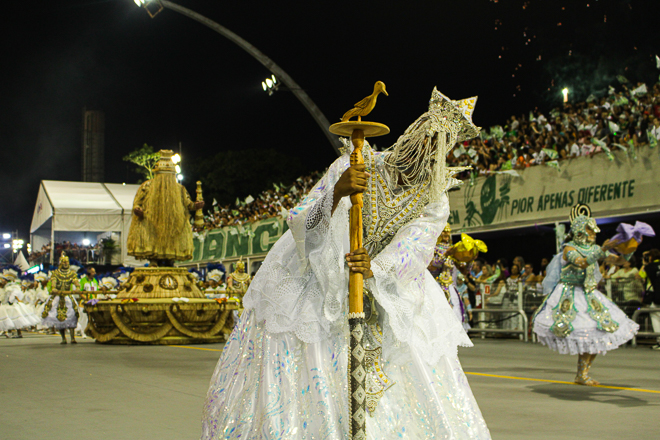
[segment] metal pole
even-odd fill
[[[338,138],[328,131],[330,124],[326,117],[318,107],[301,87],[281,68],[254,46],[233,32],[218,23],[203,16],[187,8],[181,6],[168,0],[158,0],[163,7],[170,9],[188,17],[212,29],[232,41],[251,55],[265,67],[276,76],[277,79],[287,86],[296,97],[305,107],[315,120],[331,144],[338,156],[340,155],[340,149],[342,145]]]

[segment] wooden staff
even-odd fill
[[[351,271],[349,275],[349,316],[350,340],[348,360],[349,403],[349,439],[354,440],[366,440],[366,372],[364,362],[365,352],[362,339],[364,334],[365,316],[363,309],[363,277],[362,273]],[[331,126],[329,131],[335,134],[343,136],[350,136],[354,147],[350,160],[351,166],[364,164],[364,158],[362,153],[365,137],[377,136],[389,133],[389,128],[383,124],[372,122],[362,121],[361,118],[371,112],[375,105],[378,93],[386,93],[384,84],[380,81],[375,84],[373,93],[359,102],[343,116],[342,121]],[[361,191],[350,196],[352,205],[349,212],[350,218],[350,251],[353,252],[363,247],[363,221],[362,217],[363,197]],[[352,116],[357,116],[358,121],[349,121]]]
[[[363,196],[362,192],[358,192],[350,196],[352,204],[349,214],[350,222],[350,251],[353,252],[363,247],[363,220],[362,216],[363,200]],[[363,314],[363,274],[359,272],[350,272],[349,279],[349,312],[351,315],[356,314]],[[351,138],[354,148],[350,158],[350,162],[351,166],[364,164],[364,157],[362,153],[362,149],[364,145],[364,131],[360,129],[354,129]]]

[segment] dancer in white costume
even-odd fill
[[[4,287],[4,297],[2,300],[4,310],[9,318],[13,323],[13,329],[16,330],[15,338],[22,338],[22,329],[26,329],[39,323],[40,319],[36,315],[33,308],[26,302],[26,294],[22,287],[18,277],[18,268],[15,270],[10,268],[3,271],[3,277],[8,281]]]
[[[595,288],[601,278],[598,261],[606,257],[606,252],[616,246],[618,242],[607,240],[601,247],[595,244],[597,234],[600,230],[586,205],[576,205],[571,214],[571,228],[569,236],[563,246],[563,251],[555,256],[546,269],[546,276],[543,282],[544,293],[550,293],[533,318],[533,329],[541,343],[562,354],[578,355],[578,365],[575,383],[592,386],[600,384],[589,376],[590,367],[596,355],[615,349],[629,340],[638,332],[639,325],[627,317],[624,312]]]
[[[48,283],[48,275],[43,272],[38,272],[34,277],[36,285],[35,291],[36,291],[34,302],[37,317],[41,317],[46,304],[50,296],[50,294],[47,287]],[[47,328],[41,323],[41,319],[37,325],[37,329],[40,330]]]
[[[9,332],[16,328],[12,319],[11,319],[9,314],[10,310],[10,306],[7,300],[7,292],[6,287],[9,280],[4,275],[0,273],[0,331],[7,337],[9,337]]]
[[[460,439],[490,439],[490,435],[457,357],[457,345],[472,345],[427,267],[450,212],[446,189],[457,182],[445,165],[446,155],[456,142],[476,136],[479,130],[470,120],[476,98],[453,102],[434,89],[429,111],[412,124],[389,151],[380,154],[364,143],[365,166],[349,167],[349,151],[336,161],[298,207],[291,210],[287,221],[290,228],[272,248],[244,298],[245,309],[227,343],[212,378],[203,414],[202,439],[318,439],[343,440],[348,438],[347,348],[348,344],[347,301],[348,272],[344,260],[349,257],[352,270],[363,272],[366,287],[375,299],[378,319],[367,326],[368,354],[373,362],[368,363],[367,418],[367,438],[372,440],[445,438]],[[364,189],[364,249],[347,257],[350,201],[347,195]]]

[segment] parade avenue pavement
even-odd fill
[[[202,408],[210,379],[222,348],[221,344],[182,346],[108,346],[81,339],[77,345],[61,345],[59,336],[26,333],[23,339],[0,339],[0,440],[151,440],[191,440],[199,438]],[[648,346],[621,348],[596,358],[591,371],[593,377],[602,383],[604,387],[587,387],[570,384],[575,374],[577,357],[559,355],[540,345],[509,339],[475,339],[475,347],[459,350],[459,357],[494,440],[522,439],[604,439],[659,438],[658,415],[660,411],[660,352],[649,350]]]

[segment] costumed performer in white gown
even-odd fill
[[[606,240],[602,247],[595,244],[596,234],[600,231],[587,205],[576,205],[571,212],[571,227],[569,235],[563,245],[563,251],[555,256],[546,269],[546,276],[543,282],[544,293],[549,294],[533,318],[533,329],[541,343],[562,354],[578,355],[578,365],[575,383],[592,386],[600,384],[589,376],[590,367],[597,354],[613,350],[624,344],[638,332],[639,325],[628,318],[622,310],[596,289],[597,285],[601,278],[598,262],[606,257],[609,250],[619,243],[612,240]]]
[[[13,321],[9,316],[10,306],[7,301],[7,294],[6,287],[9,280],[4,274],[0,273],[0,330],[8,339],[9,335],[9,332],[15,329]]]
[[[314,439],[345,440],[349,432],[347,364],[348,331],[347,306],[349,268],[364,273],[366,290],[375,301],[364,338],[368,357],[366,403],[369,413],[366,423],[367,440],[447,438],[458,439],[490,439],[490,435],[457,357],[457,346],[472,345],[437,283],[428,271],[437,239],[446,224],[450,210],[446,190],[457,183],[446,163],[446,155],[456,142],[476,137],[480,129],[470,121],[476,98],[453,102],[434,89],[428,112],[417,119],[387,152],[377,152],[364,143],[365,166],[349,167],[349,150],[337,159],[301,203],[290,211],[287,221],[290,228],[272,248],[244,297],[244,310],[226,345],[212,377],[203,414],[201,439]],[[364,248],[348,256],[350,194],[363,190]]]
[[[42,316],[45,305],[48,300],[50,295],[47,287],[48,283],[48,275],[41,271],[34,275],[34,279],[36,284],[35,293],[34,304],[37,318]],[[37,325],[37,329],[40,330],[47,328],[41,323],[41,319]]]

